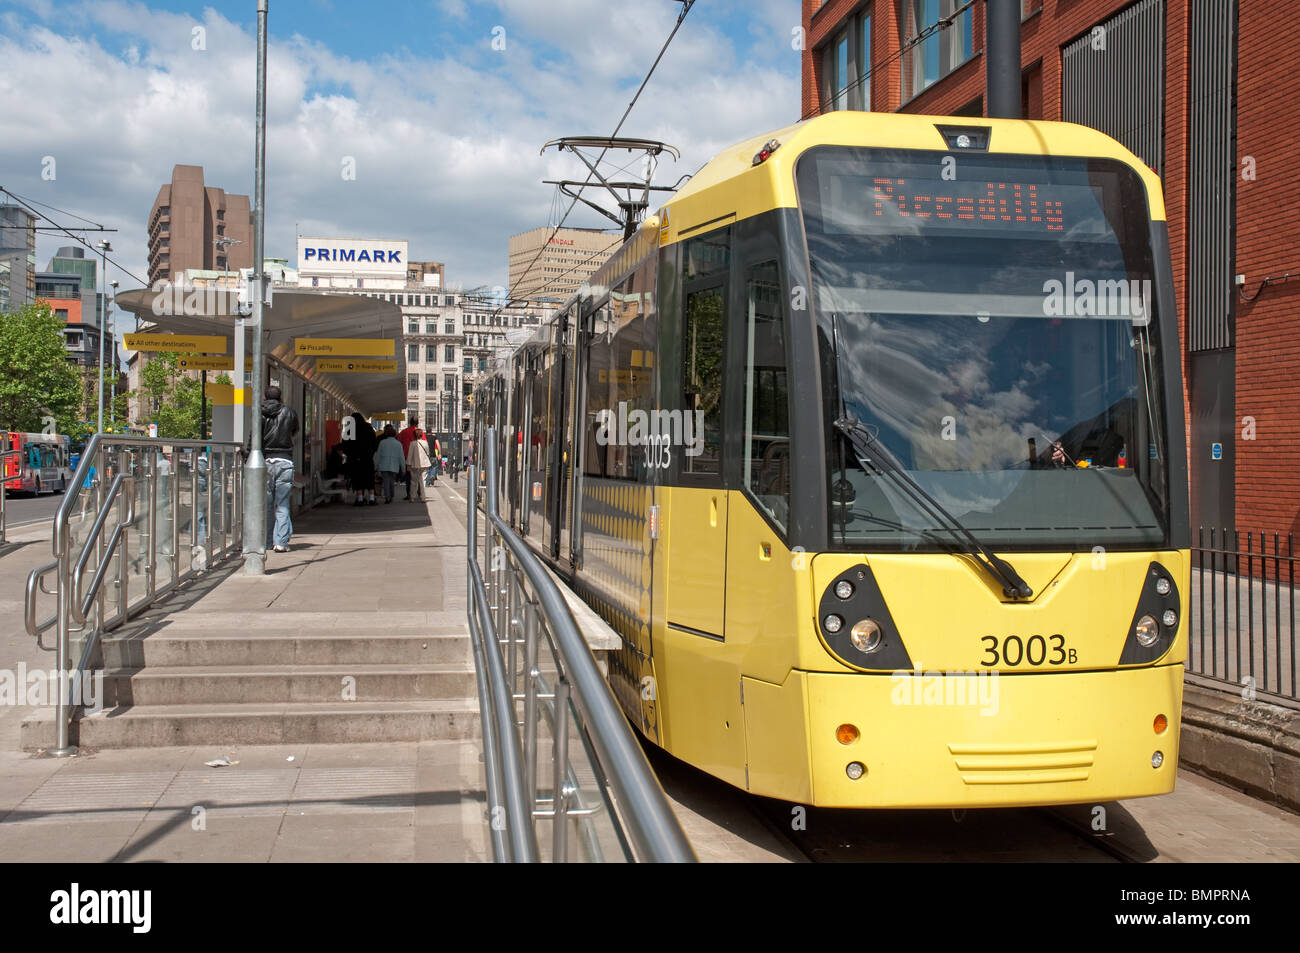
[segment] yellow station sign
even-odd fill
[[[183,369],[190,370],[234,371],[234,356],[184,354],[178,356],[178,366]],[[245,358],[245,371],[252,370],[252,358]]]
[[[184,335],[138,333],[124,335],[124,347],[129,350],[151,352],[173,351],[180,352],[202,352],[216,354],[226,354],[228,349],[228,340],[225,336],[209,335]]]
[[[322,357],[345,356],[392,357],[396,355],[394,339],[322,338],[297,338],[295,342],[295,354]]]
[[[353,358],[345,359],[319,358],[316,363],[316,371],[335,373],[397,373],[397,360],[384,360]]]
[[[404,413],[398,412],[393,413],[378,414],[374,416],[374,420],[389,422],[402,422],[406,419]]]

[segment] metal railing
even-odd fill
[[[242,548],[241,469],[237,444],[98,434],[89,442],[53,521],[52,546],[54,560],[32,571],[26,584],[24,627],[43,649],[56,652],[56,670],[64,675],[57,697],[55,746],[48,753],[59,757],[77,753],[70,736],[82,678],[97,663],[101,634],[123,624],[184,582]],[[54,597],[54,614],[39,620],[38,609],[43,596]],[[42,637],[53,628],[55,643],[47,646]],[[182,543],[188,548],[188,558],[182,558]]]
[[[6,476],[7,463],[11,459],[21,458],[21,451],[9,448],[9,436],[0,434],[0,544],[5,544],[7,540],[6,533],[6,500],[8,483],[19,480],[19,474]]]
[[[497,862],[567,861],[575,851],[588,861],[694,862],[696,858],[646,758],[558,588],[539,559],[501,517],[498,510],[495,434],[490,429],[483,443],[486,482],[483,541],[486,576],[480,567],[478,521],[479,467],[468,470],[468,616],[476,666],[487,779],[490,837]],[[548,751],[551,762],[546,785],[539,788],[539,765]],[[550,822],[549,844],[538,838],[538,825]]]
[[[1296,558],[1293,535],[1233,532],[1201,527],[1193,550],[1187,670],[1191,673],[1268,694],[1300,701],[1296,677]]]

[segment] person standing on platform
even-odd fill
[[[375,476],[373,457],[376,447],[375,431],[360,413],[353,413],[351,417],[353,421],[355,430],[352,441],[344,441],[343,450],[347,458],[346,464],[350,486],[355,494],[353,506],[376,505],[374,486]]]
[[[416,494],[415,499],[421,502],[425,501],[424,486],[425,471],[433,464],[428,443],[423,432],[417,429],[407,452],[406,463],[411,472],[412,487]]]
[[[404,461],[409,453],[410,444],[419,432],[417,424],[419,419],[415,416],[411,416],[406,427],[398,434]],[[407,501],[411,501],[411,470],[407,467],[404,471],[404,478]]]
[[[396,477],[406,469],[400,441],[393,426],[389,424],[384,429],[374,456],[376,468],[381,476],[385,503],[390,505],[393,500]]]
[[[262,429],[262,445],[266,463],[267,497],[267,548],[279,553],[287,552],[292,533],[290,502],[294,476],[293,443],[299,429],[297,413],[281,401],[281,389],[275,385],[268,385],[265,390],[261,407]],[[274,523],[270,518],[273,511]]]

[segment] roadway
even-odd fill
[[[63,498],[62,494],[48,493],[35,497],[7,493],[5,503],[5,527],[7,531],[52,520]]]

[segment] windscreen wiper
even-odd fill
[[[1028,599],[1034,594],[1032,590],[1010,563],[990,551],[959,521],[923,489],[892,456],[870,429],[854,418],[845,415],[835,420],[834,425],[850,444],[864,473],[876,472],[888,478],[924,513],[957,542],[961,550],[975,557],[977,561],[1002,588],[1006,598]]]

